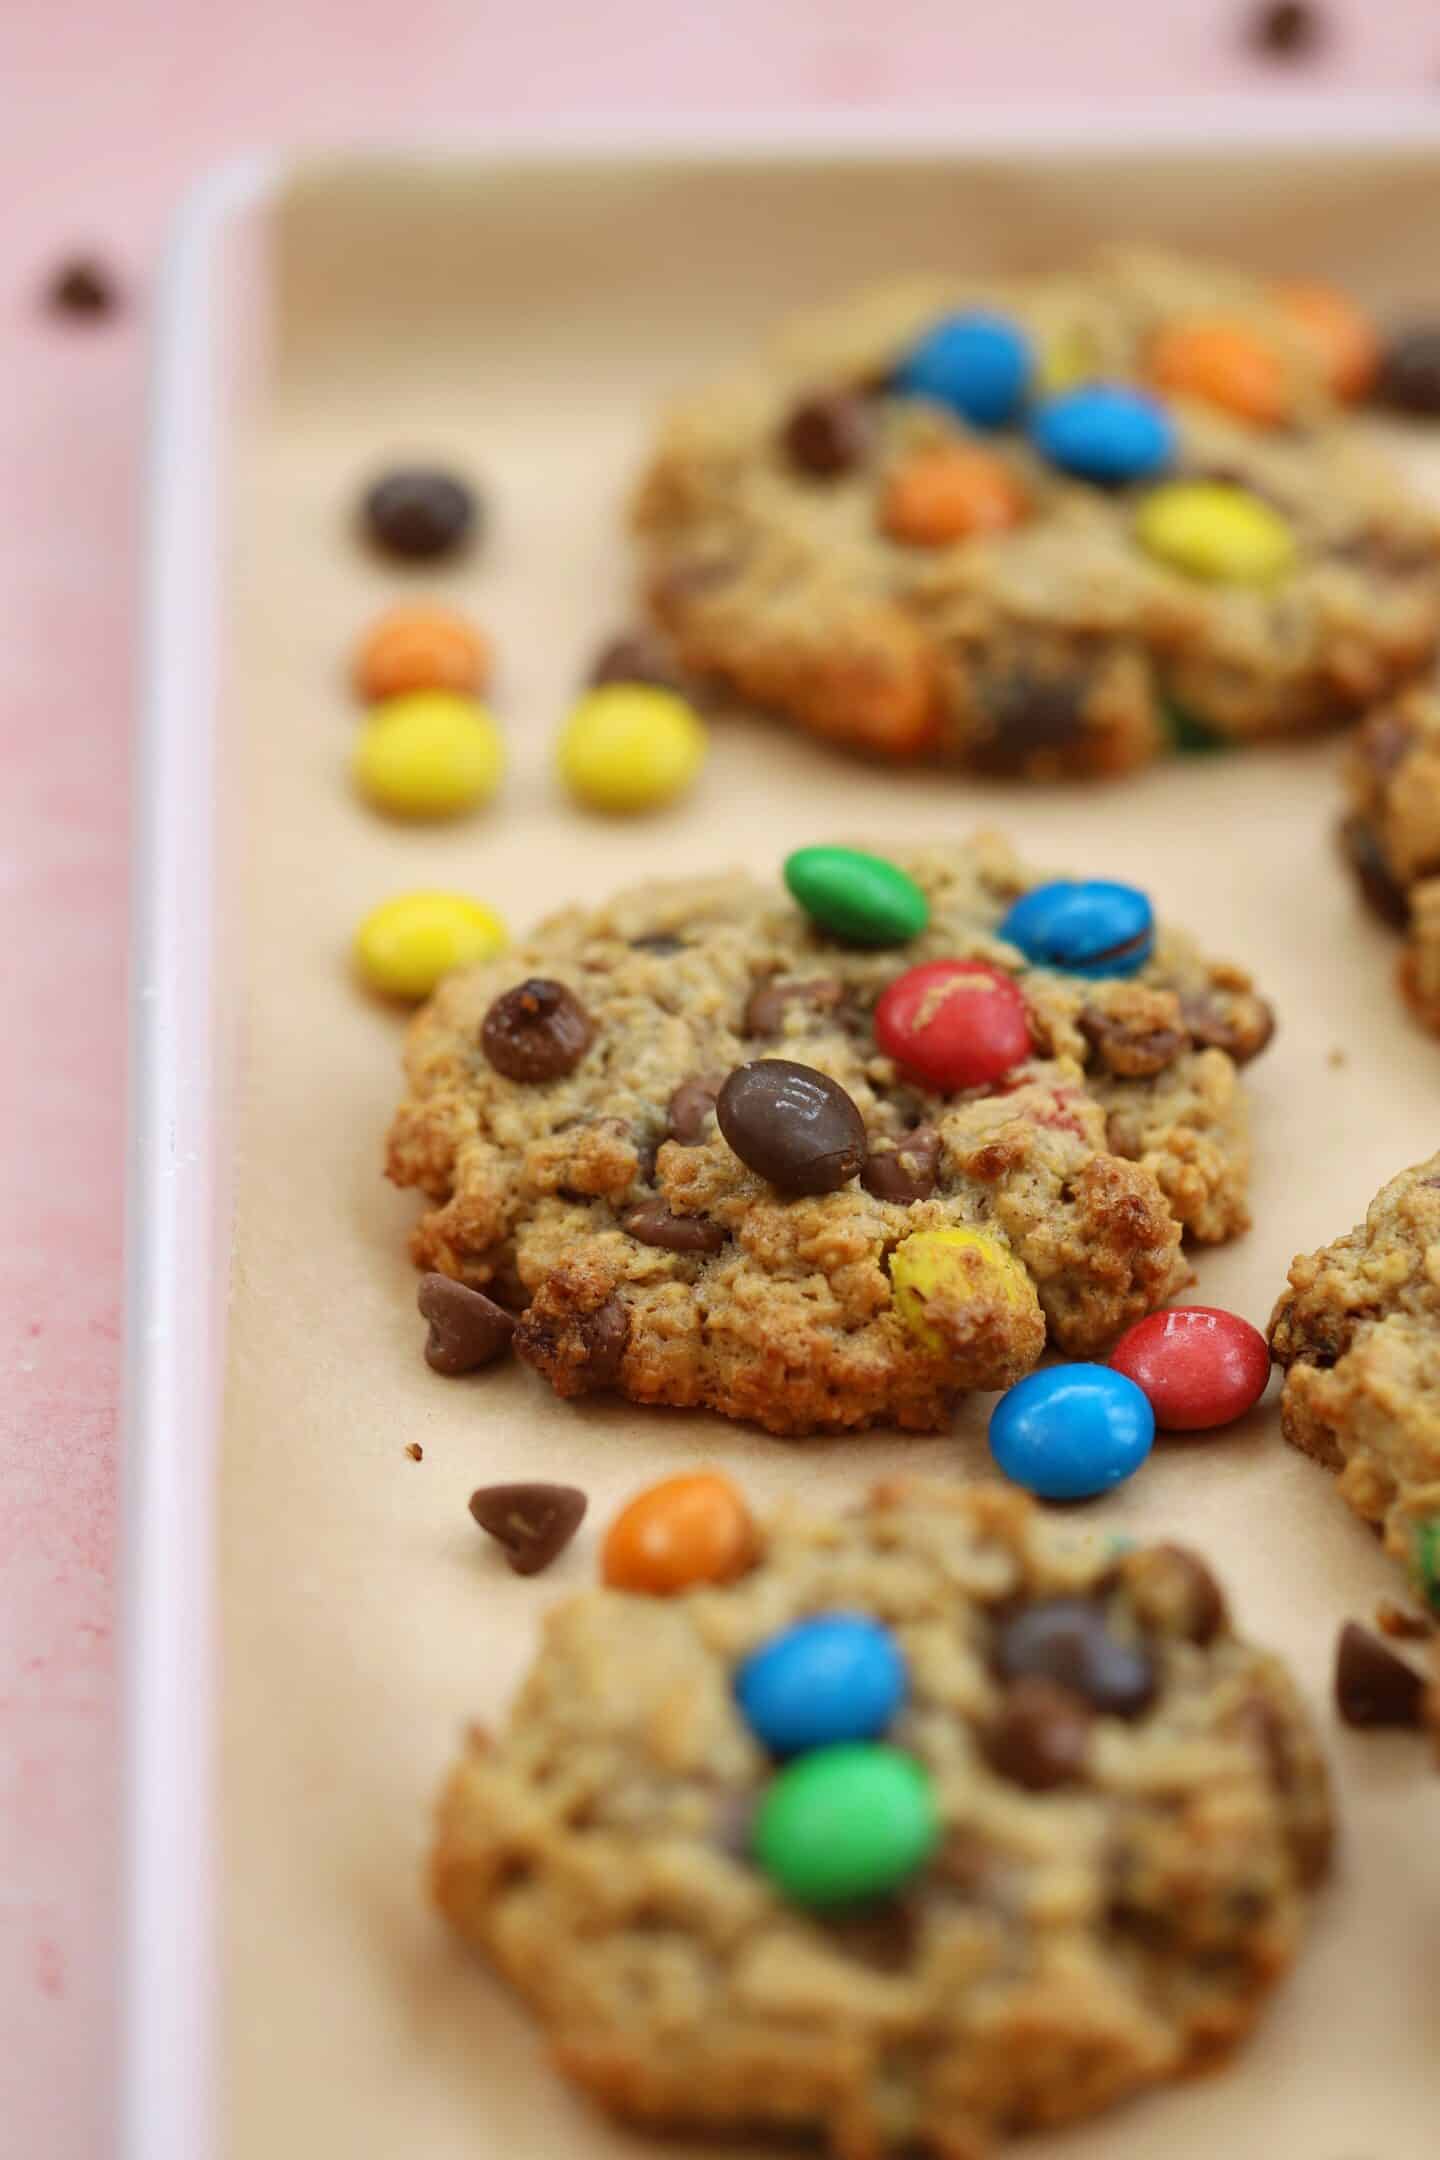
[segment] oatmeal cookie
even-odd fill
[[[1355,734],[1346,763],[1347,812],[1341,828],[1342,847],[1362,892],[1380,918],[1406,934],[1398,972],[1403,993],[1421,1022],[1440,1033],[1440,697],[1418,686],[1368,718]]]
[[[1010,906],[1036,882],[998,838],[904,856],[929,923],[899,949],[870,949],[827,934],[776,889],[737,875],[637,887],[596,910],[557,915],[510,956],[452,976],[413,1023],[407,1054],[409,1089],[389,1136],[388,1175],[430,1200],[411,1242],[414,1260],[521,1312],[514,1349],[565,1396],[613,1386],[636,1402],[712,1408],[783,1434],[843,1430],[885,1421],[921,1431],[943,1425],[961,1389],[1010,1385],[1050,1341],[1071,1356],[1090,1356],[1188,1280],[1181,1234],[1217,1243],[1247,1226],[1248,1139],[1237,1068],[1268,1041],[1272,1016],[1241,969],[1205,959],[1181,932],[1162,927],[1151,957],[1129,978],[1086,979],[1033,965],[996,933]],[[878,996],[916,962],[971,961],[1021,1009],[1020,1060],[985,1086],[932,1088],[877,1047],[873,1016]],[[912,1233],[979,1229],[967,1290],[919,1334],[907,1330],[891,1299],[890,1257]],[[819,1185],[789,1186],[744,1120],[797,1070],[801,1095],[834,1142]],[[721,1133],[716,1098],[738,1067],[736,1119]]]
[[[1394,1178],[1370,1204],[1365,1222],[1317,1253],[1296,1257],[1270,1325],[1271,1353],[1286,1375],[1280,1400],[1285,1438],[1339,1474],[1340,1491],[1356,1513],[1382,1531],[1387,1550],[1405,1565],[1426,1601],[1440,1610],[1440,1154]]]
[[[1024,777],[1116,774],[1165,749],[1308,731],[1350,717],[1396,689],[1431,659],[1440,635],[1440,528],[1340,418],[1307,330],[1257,281],[1152,255],[1130,255],[1070,275],[992,283],[921,277],[858,296],[786,330],[749,371],[700,394],[671,414],[635,497],[632,517],[649,608],[686,665],[817,734],[885,758],[934,756]],[[1026,425],[1053,385],[1091,378],[1145,384],[1174,442],[1162,469],[1094,484],[1043,455],[1044,429]],[[1005,425],[976,425],[905,376],[919,339],[950,316],[978,310],[1020,335],[1031,357],[1030,398]],[[1152,506],[1175,482],[1204,484],[1179,505],[1180,547],[1156,548]],[[1246,418],[1257,351],[1272,396]]]
[[[948,2160],[980,2160],[1004,2134],[1089,2116],[1143,2087],[1213,2064],[1244,2038],[1295,1955],[1331,1843],[1326,1775],[1314,1732],[1283,1665],[1234,1632],[1223,1593],[1202,1559],[1172,1544],[1114,1553],[1009,1488],[954,1489],[895,1480],[850,1514],[822,1521],[793,1506],[765,1529],[754,1569],[737,1582],[659,1598],[597,1589],[550,1612],[541,1650],[502,1734],[477,1733],[442,1797],[431,1881],[443,1914],[534,2007],[561,2071],[613,2113],[656,2127],[821,2135],[842,2160],[928,2150]],[[775,1758],[775,1648],[794,1664],[795,1639],[827,1614],[884,1646],[900,1680],[867,1723],[873,1741]],[[869,1756],[921,1818],[884,1891],[854,1905],[830,1898],[858,1857],[835,1847],[855,1830],[825,1807]],[[835,1712],[816,1676],[806,1717],[819,1730]],[[769,1650],[768,1701],[756,1699],[754,1654]],[[796,1827],[815,1832],[809,1847],[786,1849]]]

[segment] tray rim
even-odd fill
[[[1440,182],[1440,106],[1416,95],[1264,95],[1153,99],[1136,106],[1013,98],[929,109],[616,118],[491,129],[483,143],[389,144],[243,153],[201,174],[173,217],[160,276],[150,364],[132,841],[122,1439],[125,1467],[120,1591],[122,1767],[117,2160],[214,2160],[221,2147],[216,2099],[217,1944],[213,1878],[214,1722],[218,1672],[213,1530],[225,1338],[210,1301],[225,1272],[229,1215],[216,1151],[223,1090],[214,965],[218,935],[216,760],[220,679],[220,460],[224,434],[221,269],[226,238],[298,178],[359,167],[392,170],[461,167],[476,175],[548,168],[922,162],[980,156],[1017,162],[1136,154],[1230,158],[1244,151],[1399,157],[1433,151]]]

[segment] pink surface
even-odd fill
[[[1229,0],[1033,0],[1021,11],[927,0],[738,0],[706,10],[654,0],[538,1],[503,10],[486,0],[207,0],[90,0],[64,11],[47,0],[10,0],[0,13],[0,76],[9,91],[0,155],[7,237],[0,303],[0,471],[5,475],[0,545],[0,717],[6,755],[0,801],[10,1016],[0,1051],[0,1337],[6,1378],[0,1420],[0,2160],[75,2160],[104,2151],[110,2118],[116,1732],[113,1703],[127,791],[146,307],[166,217],[185,182],[201,167],[255,144],[474,136],[490,120],[542,122],[574,114],[933,105],[997,92],[1136,97],[1167,91],[1440,88],[1440,27],[1425,0],[1328,0],[1333,36],[1314,61],[1265,64],[1247,51]],[[61,326],[36,310],[33,289],[59,252],[92,243],[131,281],[133,308],[115,324]]]

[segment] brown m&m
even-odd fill
[[[840,1083],[814,1068],[788,1060],[766,1059],[740,1066],[728,1075],[715,1104],[721,1135],[747,1166],[788,1196],[835,1192],[858,1174],[866,1158],[866,1130],[858,1108]]]

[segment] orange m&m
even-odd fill
[[[1283,356],[1245,323],[1221,317],[1197,317],[1171,323],[1160,330],[1151,344],[1148,357],[1150,377],[1157,385],[1176,394],[1219,407],[1243,419],[1264,426],[1276,426],[1289,418],[1293,399]]]
[[[987,451],[958,445],[919,452],[898,466],[891,475],[881,505],[881,524],[891,537],[910,544],[938,546],[1019,524],[1028,509],[1023,488],[1003,459]]]
[[[732,1582],[747,1571],[756,1556],[756,1529],[743,1496],[723,1475],[704,1471],[669,1478],[637,1494],[613,1521],[604,1540],[601,1564],[602,1580],[611,1587],[664,1597],[700,1585]]]
[[[1271,297],[1312,351],[1332,394],[1345,401],[1355,401],[1367,395],[1379,369],[1380,347],[1374,325],[1362,310],[1344,294],[1326,284],[1308,281],[1285,281],[1273,287]]]
[[[414,691],[445,690],[472,696],[484,689],[490,672],[491,656],[488,640],[457,612],[433,604],[404,606],[391,611],[377,621],[360,644],[354,663],[355,690],[366,703],[376,703]]]

